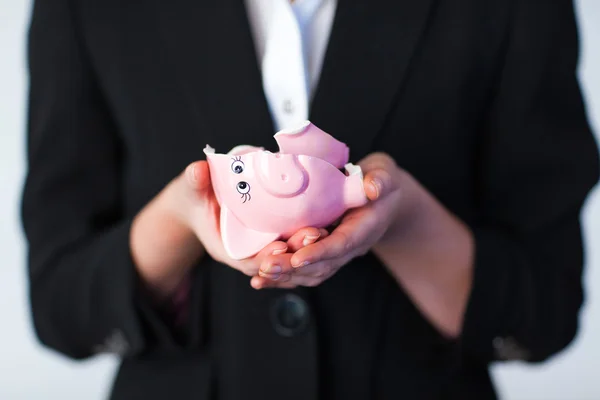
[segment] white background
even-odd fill
[[[105,398],[115,367],[115,360],[105,357],[83,362],[71,362],[39,346],[32,333],[28,309],[25,274],[24,245],[18,215],[19,198],[24,172],[24,148],[25,108],[27,85],[24,46],[25,32],[29,17],[30,1],[0,0],[0,255],[0,385],[0,400],[72,399],[99,400]],[[542,366],[534,367],[517,364],[496,366],[494,372],[502,398],[508,400],[600,400],[600,191],[596,190],[590,198],[584,214],[587,237],[588,263],[586,276],[587,298],[579,336],[569,349]],[[581,61],[580,75],[587,98],[588,111],[596,132],[600,132],[600,2],[596,0],[578,0],[583,53]]]

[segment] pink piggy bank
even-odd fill
[[[303,227],[326,227],[339,218],[346,210],[364,205],[368,202],[363,185],[363,176],[360,167],[348,163],[349,150],[345,144],[340,142],[307,120],[297,128],[280,131],[274,137],[281,151],[273,153],[258,147],[245,145],[236,147],[226,154],[216,154],[214,149],[207,145],[204,151],[208,160],[213,189],[221,208],[220,225],[222,240],[226,251],[232,259],[243,259],[254,255],[271,242],[281,239],[286,239]]]

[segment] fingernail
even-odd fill
[[[288,248],[287,247],[282,249],[277,249],[272,252],[272,255],[277,255],[284,254],[287,250]]]
[[[282,268],[278,265],[270,265],[272,266],[267,266],[266,268],[261,270],[262,272],[270,274],[278,274],[282,272]]]
[[[278,273],[269,273],[263,272],[262,270],[258,272],[260,276],[271,280],[275,280],[275,281],[279,279],[281,275]]]
[[[376,195],[376,197],[380,197],[379,196],[381,189],[382,184],[381,183],[378,179],[372,179],[371,182],[371,184],[375,191]]]
[[[306,235],[303,240],[303,246],[307,246],[315,242],[320,236],[320,234],[318,235]]]
[[[304,267],[310,264],[310,261],[305,261],[301,263],[297,263],[293,265],[291,265],[295,268],[297,268]]]

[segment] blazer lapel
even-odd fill
[[[219,0],[203,1],[173,0],[165,1],[155,0],[158,28],[167,51],[178,77],[182,90],[186,93],[195,118],[196,134],[201,134],[217,146],[233,146],[239,144],[251,144],[269,147],[275,146],[273,124],[262,88],[262,80],[257,61],[252,37],[243,0]],[[231,149],[219,147],[216,151],[225,152]]]
[[[384,127],[386,116],[395,97],[401,93],[401,85],[408,69],[411,57],[422,34],[427,21],[433,0],[405,1],[371,0],[339,0],[321,75],[311,107],[310,118],[316,125],[348,144],[351,150],[351,161],[355,162],[367,154],[375,137]]]

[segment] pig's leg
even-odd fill
[[[345,178],[344,195],[344,203],[347,208],[356,208],[365,205],[368,201],[364,188],[362,170],[360,166],[349,163],[344,166],[348,177]]]

